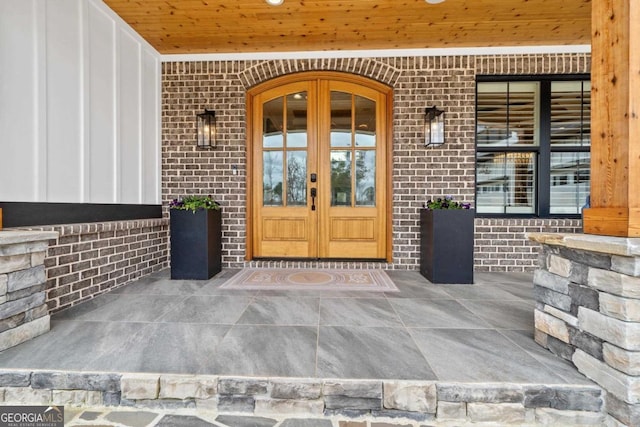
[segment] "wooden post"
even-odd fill
[[[591,234],[627,237],[640,237],[640,25],[640,0],[593,0],[592,5],[592,59],[591,168],[591,208],[584,211],[584,232]]]

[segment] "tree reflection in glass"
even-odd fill
[[[351,206],[351,151],[331,151],[331,206]]]
[[[263,205],[268,206],[282,206],[283,202],[282,196],[283,178],[283,151],[263,151]]]
[[[373,150],[356,150],[356,160],[355,164],[356,168],[356,206],[375,206],[375,166],[376,152]]]
[[[306,174],[307,155],[306,151],[288,151],[287,156],[287,205],[292,206],[306,206]]]

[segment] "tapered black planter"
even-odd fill
[[[187,279],[206,280],[221,271],[221,211],[200,209],[195,212],[188,210],[181,210],[171,209],[170,214],[171,271],[171,279]]]
[[[434,210],[420,209],[420,228],[421,232],[420,253],[420,273],[433,283],[457,284],[473,284],[474,222],[475,211],[471,209]]]

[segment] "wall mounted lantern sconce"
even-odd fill
[[[435,106],[425,109],[425,119],[424,128],[425,146],[438,146],[443,145],[445,141],[444,134],[444,118],[445,116],[444,111],[440,110]]]
[[[212,149],[216,148],[216,132],[217,134],[215,111],[207,110],[205,109],[204,113],[197,114],[197,149]]]

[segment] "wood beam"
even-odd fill
[[[640,2],[636,0],[592,0],[592,48],[591,179],[591,208],[584,210],[584,233],[626,237],[640,237],[640,26]]]

